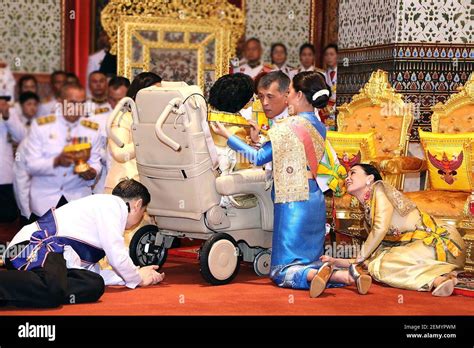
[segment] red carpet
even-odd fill
[[[436,298],[427,293],[395,289],[376,284],[373,285],[368,295],[362,296],[357,294],[354,287],[328,289],[320,298],[312,299],[308,297],[308,292],[295,290],[276,288],[268,278],[261,278],[255,275],[250,264],[242,264],[239,274],[232,284],[217,287],[206,284],[199,273],[199,266],[196,260],[170,255],[163,269],[167,276],[165,282],[154,287],[131,290],[121,287],[109,287],[98,303],[75,305],[68,305],[52,310],[22,310],[14,309],[0,310],[0,315],[411,315],[474,315],[474,299],[461,296],[452,296],[448,298]]]

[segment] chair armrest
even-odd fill
[[[241,170],[228,175],[223,175],[216,179],[216,189],[219,194],[229,196],[239,194],[252,194],[256,196],[258,201],[261,213],[262,229],[270,232],[273,228],[273,202],[271,198],[271,190],[265,190],[265,171],[259,168],[260,169],[251,169]]]
[[[393,157],[378,157],[371,161],[370,163],[378,168],[385,174],[401,174],[418,173],[423,172],[427,170],[427,165],[426,160],[415,157],[403,156],[397,156]]]

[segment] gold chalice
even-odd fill
[[[91,168],[87,162],[89,160],[91,152],[91,143],[80,143],[78,144],[74,144],[68,145],[64,147],[64,152],[71,154],[73,158],[75,165],[74,169],[74,173],[79,174],[86,172]]]

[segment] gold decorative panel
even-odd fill
[[[115,0],[110,2],[101,14],[102,23],[110,38],[112,52],[116,51],[118,58],[118,74],[132,79],[142,71],[152,71],[160,75],[164,80],[185,82],[199,85],[206,94],[215,80],[228,72],[229,61],[234,55],[237,42],[244,32],[244,17],[241,10],[226,2],[205,0],[189,1],[180,0],[160,1]]]

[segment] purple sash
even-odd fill
[[[50,252],[63,253],[66,245],[70,245],[83,261],[90,263],[96,263],[106,255],[103,250],[78,240],[67,237],[60,237],[56,236],[57,232],[57,226],[53,208],[49,210],[36,222],[39,229],[31,235],[29,244],[15,257],[10,260],[13,266],[19,270],[30,270],[42,267],[45,261],[47,256]]]

